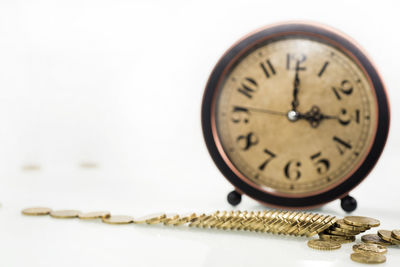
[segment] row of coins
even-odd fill
[[[336,219],[334,216],[297,212],[293,212],[272,210],[271,211],[255,212],[240,211],[222,212],[217,212],[210,215],[203,214],[197,217],[195,221],[191,222],[188,226],[205,228],[215,228],[235,230],[244,230],[277,234],[300,236],[311,236],[323,231],[335,223]]]
[[[43,207],[35,207],[22,210],[23,215],[49,215],[55,218],[101,219],[104,223],[113,224],[127,224],[131,223],[142,224],[160,224],[177,226],[186,224],[190,227],[242,230],[299,236],[311,236],[319,233],[319,239],[308,240],[308,246],[314,249],[325,250],[330,250],[339,249],[342,243],[354,242],[357,235],[373,227],[381,225],[379,221],[372,218],[357,216],[348,216],[343,219],[338,220],[333,216],[308,213],[283,211],[273,210],[260,212],[234,211],[216,212],[208,215],[191,213],[186,215],[168,214],[162,214],[152,215],[140,218],[134,218],[129,216],[113,215],[109,212],[105,211],[100,211],[84,213],[77,210],[53,210]],[[361,239],[364,243],[357,244],[353,246],[354,253],[350,255],[353,261],[364,263],[381,263],[386,261],[386,257],[383,254],[387,252],[386,245],[400,245],[400,230],[386,231],[388,230],[379,230],[377,235],[364,235]]]
[[[336,223],[337,219],[333,216],[309,213],[282,211],[274,210],[259,212],[235,211],[218,211],[211,214],[198,214],[193,213],[186,215],[168,214],[162,214],[152,215],[141,218],[135,218],[128,216],[113,215],[109,212],[102,211],[96,212],[83,213],[77,210],[53,210],[43,207],[26,208],[21,212],[26,215],[49,215],[55,218],[69,218],[92,219],[100,218],[103,222],[111,224],[127,224],[131,223],[142,224],[160,224],[177,226],[186,224],[190,227],[207,228],[212,228],[228,230],[241,230],[261,232],[278,234],[300,236],[312,236],[322,232],[329,228]]]

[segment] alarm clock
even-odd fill
[[[342,199],[342,209],[353,212],[358,202],[348,195],[370,172],[380,157],[388,136],[390,116],[388,99],[383,82],[371,60],[355,41],[328,26],[302,22],[288,22],[265,27],[247,35],[227,50],[213,69],[206,86],[202,104],[202,126],[204,138],[209,152],[218,169],[235,188],[228,196],[228,201],[234,205],[240,203],[242,193],[268,206],[292,209],[304,209],[322,205],[336,199]]]

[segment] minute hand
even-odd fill
[[[292,109],[293,111],[297,111],[297,107],[299,106],[299,102],[298,97],[300,81],[299,76],[299,61],[297,61],[296,66],[294,82],[293,87],[293,99],[291,103]]]

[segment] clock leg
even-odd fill
[[[357,203],[356,199],[352,197],[349,194],[341,199],[341,206],[343,210],[347,212],[351,212],[355,210],[357,207]]]
[[[242,198],[241,194],[234,190],[235,191],[231,191],[227,196],[227,199],[228,203],[232,205],[232,206],[236,206],[237,205],[241,202],[241,198]]]

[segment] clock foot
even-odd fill
[[[352,197],[349,195],[348,195],[341,199],[341,206],[343,210],[347,212],[351,212],[355,210],[357,207],[357,203],[356,199]]]
[[[234,190],[235,191],[231,191],[227,196],[227,199],[228,203],[232,205],[232,206],[236,206],[237,205],[241,202],[241,198],[242,198],[241,194]]]

